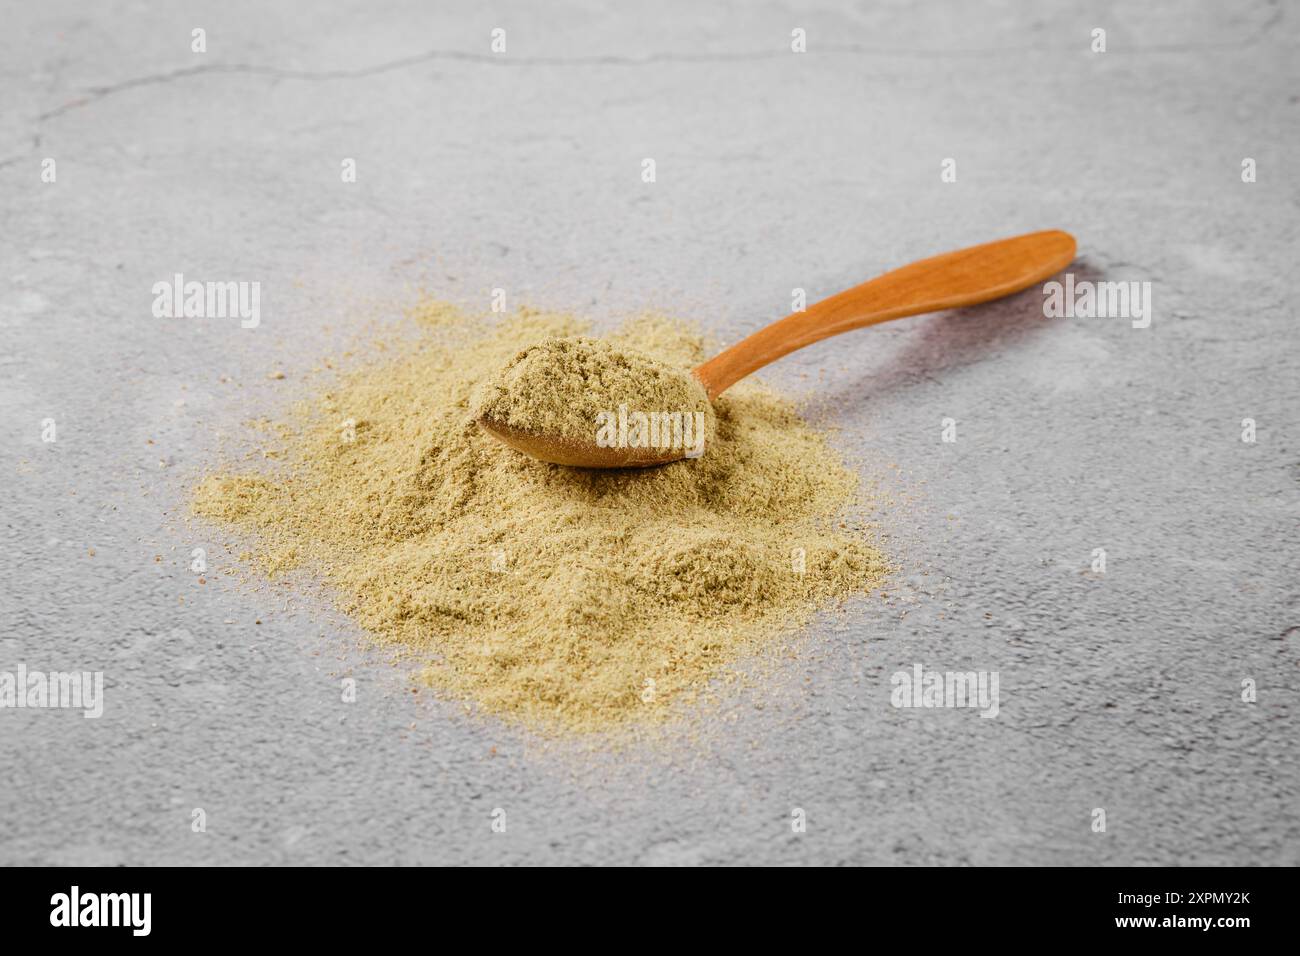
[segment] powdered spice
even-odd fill
[[[485,417],[528,433],[556,436],[590,444],[598,441],[599,423],[621,407],[643,415],[661,413],[694,416],[698,414],[705,423],[703,438],[711,432],[713,423],[712,405],[702,385],[685,369],[665,363],[643,353],[586,337],[549,339],[521,350],[503,369],[488,378],[476,392],[471,406],[474,417]]]
[[[420,660],[425,683],[542,731],[605,731],[665,717],[741,659],[770,648],[831,601],[877,588],[887,567],[857,517],[857,478],[786,400],[753,381],[740,382],[714,404],[716,434],[703,457],[643,470],[580,470],[535,461],[504,446],[474,425],[472,398],[495,373],[529,347],[585,334],[588,324],[570,315],[524,312],[495,325],[432,302],[423,304],[424,341],[402,356],[360,368],[292,414],[276,444],[271,472],[212,472],[197,486],[194,513],[248,533],[253,563],[268,575],[299,567],[317,572],[337,592],[341,603],[370,633]],[[688,369],[705,358],[702,338],[681,323],[653,316],[632,321],[607,339],[612,347],[646,354],[670,370]]]

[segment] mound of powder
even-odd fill
[[[586,324],[571,316],[524,312],[498,324],[458,315],[448,307],[426,302],[424,340],[397,358],[360,368],[293,413],[266,454],[273,470],[212,472],[196,487],[193,512],[238,530],[255,566],[271,575],[296,567],[314,572],[336,591],[343,606],[373,635],[418,659],[428,685],[541,731],[608,731],[662,718],[703,691],[732,664],[776,647],[828,602],[878,587],[887,566],[855,517],[857,478],[786,400],[750,380],[738,384],[716,403],[716,436],[704,457],[651,469],[589,471],[538,462],[503,445],[474,425],[470,396],[513,358],[583,334]],[[608,338],[613,349],[643,352],[671,371],[690,368],[705,358],[702,338],[678,322],[646,316]],[[581,338],[566,354],[577,356],[602,347]],[[437,332],[455,324],[456,338]]]
[[[708,434],[712,432],[713,413],[709,397],[700,383],[687,371],[631,349],[617,348],[609,342],[583,337],[566,339],[549,339],[520,351],[505,367],[486,381],[473,398],[472,413],[525,432],[558,436],[590,444],[596,441],[598,415],[615,413],[620,406],[644,413],[703,413]]]

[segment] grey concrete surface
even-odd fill
[[[1296,712],[1300,654],[1296,286],[1300,87],[1296,13],[1281,3],[598,3],[127,3],[7,4],[0,33],[0,421],[4,430],[0,668],[103,670],[103,718],[62,710],[0,709],[0,863],[1294,864],[1300,861]],[[1125,318],[1045,318],[1039,289],[979,310],[911,319],[808,349],[771,370],[771,380],[805,393],[887,500],[877,516],[901,571],[889,591],[819,621],[788,668],[702,723],[700,735],[622,754],[543,744],[411,688],[318,594],[243,590],[226,578],[221,536],[179,520],[186,486],[251,416],[272,415],[303,388],[303,374],[373,319],[391,319],[419,288],[481,306],[498,286],[516,302],[581,309],[603,324],[650,305],[688,316],[728,341],[786,312],[795,286],[814,300],[917,257],[1019,232],[1055,226],[1079,236],[1078,279],[1151,282],[1154,320],[1138,330]],[[151,286],[178,271],[190,278],[262,282],[262,323],[153,317]],[[935,670],[989,670],[1000,674],[1000,714],[891,707],[890,675],[918,663]],[[214,566],[203,586],[188,567],[197,546]],[[792,29],[807,30],[807,53],[790,52]],[[341,702],[342,677],[357,680],[357,702]],[[494,27],[508,31],[505,54],[488,48]],[[193,28],[206,29],[207,52],[190,51]],[[1091,52],[1092,29],[1106,29],[1107,52]],[[643,158],[656,159],[657,182],[641,182]],[[943,159],[957,160],[957,182],[941,182]],[[356,159],[357,182],[341,182],[343,159]],[[1257,161],[1257,182],[1242,182],[1243,158]],[[941,441],[942,419],[956,420],[956,443]],[[806,811],[807,832],[792,833],[792,809]],[[506,833],[491,832],[493,809],[506,810]]]

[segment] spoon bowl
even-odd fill
[[[594,442],[586,443],[558,435],[532,433],[515,428],[488,417],[477,419],[478,426],[505,444],[535,459],[565,466],[608,469],[613,468],[643,468],[666,464],[686,457],[684,450],[677,448],[603,447]]]

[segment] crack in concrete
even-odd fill
[[[577,57],[507,57],[502,55],[440,50],[429,51],[354,70],[291,70],[247,64],[207,64],[152,74],[86,90],[83,96],[38,115],[37,120],[42,121],[54,118],[125,90],[151,85],[158,85],[194,76],[214,74],[235,74],[305,81],[345,80],[369,77],[429,62],[456,61],[504,67],[543,66],[570,67],[595,66],[640,66],[658,63],[714,63],[756,61],[794,55],[783,49],[726,53],[659,53],[636,57],[613,55],[597,55]],[[940,51],[875,49],[850,45],[821,47],[825,53],[934,58],[953,56],[980,56],[1003,55],[1006,51]]]
[[[13,165],[25,159],[29,156],[39,151],[42,141],[42,137],[39,131],[31,135],[31,147],[26,153],[22,153],[0,160],[0,169]]]
[[[558,67],[606,66],[633,67],[665,63],[695,64],[753,62],[795,55],[783,48],[752,51],[697,53],[664,52],[635,56],[614,55],[510,57],[499,54],[444,50],[431,50],[356,69],[315,70],[295,70],[249,64],[203,64],[146,75],[86,89],[81,96],[37,115],[36,122],[40,124],[83,108],[124,91],[167,83],[203,75],[241,75],[314,82],[365,78],[437,61],[461,62],[503,67],[551,66]],[[876,47],[850,43],[818,45],[813,53],[884,58],[929,60],[994,58],[1023,53],[1058,55],[1079,52],[1078,45],[1048,47],[1031,45],[970,49],[939,49]],[[1242,40],[1219,43],[1154,45],[1117,50],[1110,54],[1187,53],[1218,49],[1248,49],[1270,34],[1285,19],[1285,7],[1273,3],[1273,12],[1258,28]],[[33,133],[31,150],[0,160],[0,169],[16,164],[40,149],[41,134]]]
[[[374,76],[430,62],[455,61],[505,67],[544,66],[568,67],[599,66],[635,67],[663,63],[699,64],[758,61],[796,55],[783,48],[752,51],[697,53],[660,52],[637,57],[607,54],[571,57],[546,56],[512,57],[499,54],[444,50],[432,50],[357,69],[325,70],[292,70],[248,64],[205,64],[152,74],[89,89],[80,97],[38,115],[37,122],[44,122],[129,89],[164,84],[198,75],[233,74],[305,81],[347,80]],[[1016,53],[1040,53],[1054,55],[1081,51],[1079,45],[1049,47],[1036,45],[959,50],[883,47],[872,47],[859,44],[828,44],[816,46],[813,53],[927,60],[997,58]],[[1117,50],[1113,53],[1183,53],[1219,49],[1248,49],[1266,36],[1284,19],[1284,9],[1278,4],[1270,17],[1245,39],[1220,43],[1155,45]]]

